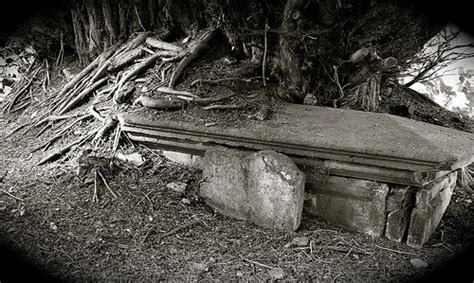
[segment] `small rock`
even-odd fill
[[[283,269],[281,268],[273,268],[269,270],[268,271],[269,275],[274,279],[283,279],[286,275]]]
[[[58,229],[58,228],[54,222],[50,222],[50,228],[54,231],[56,232]]]
[[[205,127],[209,127],[217,125],[217,123],[215,122],[211,122],[209,123],[205,123],[204,127],[205,125]]]
[[[237,277],[241,277],[245,275],[241,272],[239,270],[236,274]]]
[[[191,204],[191,203],[190,199],[186,198],[184,198],[181,200],[183,204],[187,204],[187,205]]]
[[[297,237],[293,238],[290,244],[291,247],[307,247],[309,244],[309,238],[307,237]]]
[[[197,263],[193,262],[189,264],[191,270],[197,272],[201,272],[208,271],[209,269],[207,265],[202,263]]]
[[[116,158],[122,161],[138,167],[142,165],[145,161],[145,160],[141,154],[137,152],[126,154],[120,151],[119,150],[115,156],[115,158]]]
[[[410,263],[416,268],[425,268],[429,267],[429,264],[425,261],[419,258],[412,258],[411,260],[410,258]]]
[[[173,182],[166,185],[167,187],[168,188],[176,192],[182,193],[185,192],[187,185],[186,183],[182,182]]]
[[[305,97],[303,103],[303,104],[308,105],[316,105],[318,104],[318,100],[315,95],[308,93]]]

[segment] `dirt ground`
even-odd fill
[[[79,124],[63,139],[46,151],[30,152],[50,137],[50,132],[37,136],[40,129],[22,130],[13,135],[8,136],[16,127],[31,120],[34,111],[30,109],[24,114],[0,115],[0,245],[5,249],[0,255],[0,281],[22,281],[28,277],[67,280],[125,280],[222,281],[227,280],[264,281],[274,279],[276,268],[282,268],[284,279],[293,280],[315,279],[325,282],[367,281],[400,282],[419,280],[427,276],[450,278],[464,274],[468,277],[474,277],[469,266],[473,261],[466,252],[474,238],[474,215],[473,194],[457,189],[444,217],[430,241],[421,249],[416,249],[384,239],[355,234],[304,214],[301,228],[293,233],[261,228],[251,224],[221,216],[205,205],[195,194],[201,180],[199,172],[168,161],[157,152],[144,147],[125,145],[123,150],[139,152],[147,161],[138,168],[123,164],[113,167],[109,166],[110,144],[74,151],[58,161],[42,166],[34,166],[38,161],[67,143],[77,139],[90,129],[98,127],[98,122],[86,122]],[[457,115],[429,105],[410,93],[398,91],[383,103],[381,111],[391,112],[392,106],[402,103],[412,103],[418,106],[413,118],[472,132],[472,123]],[[219,77],[223,72],[229,76],[251,77],[257,70],[236,67],[239,73],[234,73],[223,64],[207,62],[205,58],[198,67],[211,78]],[[296,237],[309,237],[310,247],[299,248],[286,245]],[[210,115],[214,119],[227,119],[229,123],[239,122],[239,115]],[[430,264],[428,268],[415,268],[409,261],[417,257]],[[175,182],[186,183],[186,190],[181,193],[166,186]],[[248,82],[238,85],[232,85],[232,89],[249,94]],[[191,68],[183,86],[188,88],[196,73]],[[212,90],[207,85],[194,90],[203,94]],[[257,109],[243,110],[240,115],[252,115]],[[148,77],[146,85],[153,86],[153,75]],[[107,188],[99,173],[103,175],[109,188]],[[216,87],[211,91],[220,92],[220,88]],[[94,201],[95,190],[98,200]]]

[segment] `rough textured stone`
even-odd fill
[[[308,212],[321,218],[329,222],[343,227],[352,231],[364,233],[373,236],[382,236],[384,230],[386,218],[385,211],[385,204],[389,189],[388,185],[376,182],[349,178],[314,174],[307,177],[307,199],[305,206]]]
[[[261,151],[247,156],[239,151],[226,149],[214,149],[206,152],[202,161],[203,175],[206,181],[201,184],[200,194],[207,204],[213,207],[222,214],[240,219],[248,220],[262,226],[295,231],[300,225],[304,199],[304,184],[305,176],[289,158],[273,151]]]
[[[163,150],[162,152],[163,156],[172,161],[176,163],[195,168],[199,168],[200,166],[200,162],[202,157],[196,155],[185,153],[173,151]]]
[[[245,220],[248,219],[248,214],[249,208],[247,192],[247,165],[245,161],[245,155],[236,150],[226,149],[214,149],[206,152],[202,162],[202,166],[204,182],[202,182],[199,192],[201,196],[207,204],[216,209],[220,213],[232,217]]]
[[[386,204],[387,219],[386,223],[385,236],[389,239],[394,241],[401,242],[405,235],[407,230],[411,212],[413,208],[415,200],[415,188],[411,187],[392,187],[388,196]]]
[[[449,203],[456,184],[457,172],[453,172],[448,175],[432,183],[421,188],[416,195],[416,203],[411,215],[409,230],[408,229],[407,245],[414,247],[420,247],[429,239],[439,223]]]
[[[260,225],[293,231],[297,229],[301,222],[301,218],[304,201],[304,195],[305,175],[288,156],[271,151],[261,151],[247,157],[248,163],[248,200],[250,208],[250,217],[252,221]]]

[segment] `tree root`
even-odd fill
[[[169,87],[172,89],[183,72],[186,67],[196,58],[197,58],[200,52],[207,48],[210,41],[216,33],[216,28],[208,31],[203,35],[201,39],[197,41],[189,47],[186,51],[186,56],[182,59],[177,67],[174,71],[170,79]]]

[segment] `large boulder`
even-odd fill
[[[224,215],[250,221],[261,226],[293,231],[300,227],[304,198],[305,175],[294,163],[291,159],[284,155],[276,152],[267,150],[248,155],[240,151],[220,148],[207,151],[202,161],[203,176],[205,180],[200,187],[200,194],[206,203]]]

